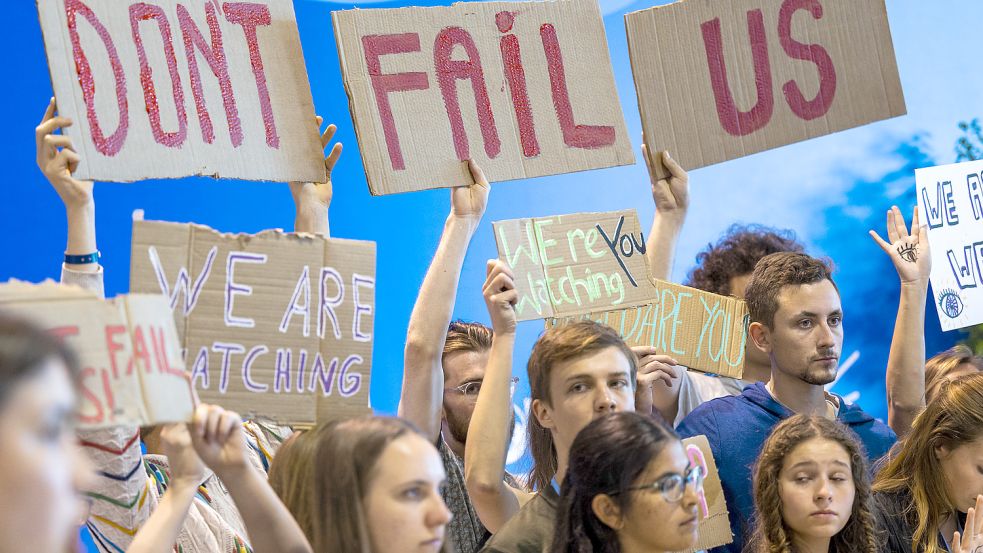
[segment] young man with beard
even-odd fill
[[[751,492],[751,469],[767,436],[778,422],[798,413],[828,417],[849,426],[860,438],[870,459],[877,459],[887,452],[896,439],[894,431],[855,405],[846,404],[841,397],[826,392],[824,386],[835,379],[843,338],[843,314],[838,290],[831,277],[831,270],[826,263],[801,253],[776,253],[763,258],[754,269],[745,293],[751,320],[749,336],[754,346],[770,358],[772,378],[766,383],[759,382],[744,389],[741,395],[721,398],[704,403],[683,420],[677,429],[683,437],[706,435],[718,467],[734,536],[734,543],[714,550],[741,553],[754,508]]]
[[[469,161],[473,184],[451,189],[451,208],[435,255],[423,282],[410,319],[405,347],[402,389],[398,415],[414,423],[438,447],[448,477],[443,497],[453,516],[447,528],[449,537],[459,553],[473,553],[481,547],[490,535],[479,519],[465,487],[463,458],[468,436],[468,430],[478,391],[481,387],[492,341],[492,330],[477,323],[451,322],[460,274],[468,246],[486,208],[490,187],[480,168]],[[515,482],[506,474],[507,482]],[[510,434],[502,439],[508,441]]]
[[[559,488],[566,471],[569,449],[577,433],[593,419],[618,411],[634,411],[634,393],[636,382],[636,357],[612,328],[590,321],[585,321],[547,330],[535,344],[527,365],[532,404],[528,427],[533,466],[529,476],[529,486],[537,492],[519,509],[519,505],[525,498],[509,492],[500,485],[505,461],[505,450],[500,446],[506,438],[505,416],[509,416],[507,400],[516,323],[514,307],[518,298],[512,272],[503,261],[489,261],[488,274],[483,291],[495,332],[486,370],[485,381],[473,418],[466,450],[466,461],[468,490],[486,524],[498,529],[483,550],[487,552],[540,553],[552,543]]]

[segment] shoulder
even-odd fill
[[[497,532],[490,539],[482,552],[538,553],[548,546],[552,539],[556,514],[555,507],[540,494],[536,494]]]
[[[711,429],[716,429],[718,425],[718,420],[730,420],[727,416],[746,411],[749,403],[739,396],[732,396],[728,395],[706,401],[697,407],[686,416],[679,425],[677,429],[680,435],[687,437],[705,433]]]

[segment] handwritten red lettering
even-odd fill
[[[470,158],[468,139],[464,127],[456,86],[457,80],[462,79],[470,80],[475,99],[478,121],[481,129],[486,156],[493,159],[500,153],[501,145],[497,131],[486,86],[479,53],[471,35],[465,30],[459,27],[449,27],[439,31],[434,44],[434,61],[437,77],[450,123],[455,149],[459,160],[466,160]],[[467,60],[451,60],[455,45],[464,48]]]
[[[146,110],[149,116],[152,133],[158,143],[172,148],[180,146],[185,140],[187,133],[187,119],[184,101],[184,95],[178,70],[172,39],[170,25],[162,8],[144,3],[138,3],[130,6],[129,10],[132,35],[141,67],[140,78],[144,96]],[[159,107],[152,71],[149,65],[139,26],[140,21],[155,20],[161,35],[165,57],[172,86],[172,91],[178,123],[178,130],[174,132],[163,132]]]
[[[227,2],[222,5],[227,20],[242,27],[248,47],[251,64],[255,79],[260,103],[260,109],[264,123],[267,144],[273,148],[279,148],[279,138],[277,132],[261,54],[258,44],[257,27],[271,25],[271,15],[267,5],[241,2],[231,3]]]
[[[127,331],[126,327],[122,325],[111,325],[105,327],[105,336],[108,354],[110,359],[110,364],[114,378],[119,378],[119,373],[117,359],[117,353],[124,350],[124,344],[120,342],[116,341],[116,336],[120,334],[126,335]]]
[[[387,74],[382,74],[380,56],[393,54],[419,52],[420,48],[419,34],[414,33],[386,35],[369,35],[361,37],[368,71],[375,95],[388,151],[392,165],[395,170],[404,170],[405,166],[389,98],[390,93],[397,92],[428,89],[429,83],[425,72],[410,72]]]
[[[757,93],[757,101],[754,107],[747,111],[738,111],[728,79],[724,53],[720,19],[716,18],[701,24],[701,28],[718,117],[721,124],[725,131],[734,136],[742,136],[747,135],[765,126],[772,116],[774,101],[771,70],[762,11],[758,9],[747,12],[747,24],[755,73],[755,86]]]
[[[126,79],[117,50],[106,28],[89,7],[80,0],[65,0],[65,8],[68,28],[76,70],[85,105],[91,135],[95,148],[102,154],[110,157],[118,154],[122,147],[128,131],[128,112]],[[96,90],[90,64],[82,48],[77,26],[77,15],[82,15],[92,26],[102,41],[106,49],[115,80],[115,91],[119,114],[119,122],[116,130],[110,135],[106,137],[100,125],[95,109],[94,101]]]
[[[540,149],[538,142],[530,103],[528,97],[526,79],[521,57],[521,52],[518,39],[514,34],[507,34],[500,39],[500,47],[506,78],[509,88],[518,126],[520,142],[524,157],[533,157],[539,155]],[[496,25],[501,33],[507,33],[513,28],[515,13],[507,11],[503,11],[496,14]]]
[[[792,111],[803,120],[811,120],[825,115],[831,107],[836,89],[837,80],[835,68],[827,50],[818,44],[803,44],[791,38],[791,27],[793,14],[799,10],[808,10],[814,19],[822,18],[823,8],[819,0],[785,0],[780,8],[778,32],[781,45],[788,56],[794,59],[810,61],[816,65],[819,75],[820,86],[817,95],[811,100],[806,100],[795,80],[788,80],[783,86],[784,95]]]
[[[195,51],[200,52],[217,80],[220,88],[229,129],[231,142],[234,147],[241,146],[243,139],[243,133],[230,77],[222,36],[217,17],[215,5],[210,2],[205,2],[206,19],[210,34],[210,46],[182,3],[177,5],[177,15],[182,32],[194,100],[204,141],[210,144],[214,141],[214,131],[205,100]]]
[[[101,424],[104,420],[104,411],[100,397],[94,391],[89,388],[89,383],[92,378],[96,376],[96,370],[90,367],[86,367],[81,370],[79,376],[79,388],[82,395],[85,399],[84,403],[91,404],[95,410],[94,414],[79,413],[79,421],[84,424]]]

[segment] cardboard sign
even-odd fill
[[[932,259],[931,281],[933,297],[943,332],[983,323],[983,160],[916,170],[916,189],[921,224],[927,225]],[[915,248],[899,252],[904,259],[913,259],[922,253]]]
[[[165,298],[158,295],[135,294],[120,296],[111,301],[103,300],[80,288],[47,282],[39,285],[13,281],[0,286],[0,310],[25,317],[64,339],[77,354],[81,365],[78,421],[79,427],[90,428],[126,424],[143,425],[190,420],[193,410],[192,393],[182,360],[176,329]]]
[[[334,11],[332,16],[343,77],[371,193],[379,195],[472,183],[465,159],[474,158],[492,182],[631,164],[635,161],[620,106],[597,0],[551,0],[514,2],[465,2],[446,7]]]
[[[130,290],[165,294],[169,301],[186,354],[186,362],[194,385],[203,401],[213,402],[247,415],[263,415],[285,424],[304,424],[367,414],[371,368],[375,289],[375,243],[266,231],[257,235],[223,234],[202,225],[144,221],[134,221]]]
[[[256,0],[252,2],[223,2],[200,0],[38,0],[37,4],[59,115],[71,118],[75,125],[66,129],[82,159],[74,177],[104,181],[128,181],[201,175],[252,180],[325,182],[326,175],[308,80],[291,0]]]
[[[727,507],[715,461],[708,441],[705,436],[701,435],[683,440],[685,450],[691,464],[702,468],[704,476],[703,490],[699,495],[700,520],[698,530],[699,537],[696,545],[689,553],[710,549],[731,543],[733,539],[730,527]]]
[[[907,113],[883,0],[685,0],[625,15],[632,68],[643,128],[651,152],[667,149],[687,171]]]
[[[748,314],[743,301],[653,279],[650,275],[645,257],[646,243],[634,209],[616,212],[590,213],[500,221],[493,224],[499,255],[513,270],[519,298],[516,306],[517,320],[547,319],[547,327],[565,325],[583,319],[595,320],[615,328],[630,346],[654,346],[686,366],[705,372],[740,378],[743,369]]]

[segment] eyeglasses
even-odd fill
[[[482,380],[473,380],[465,383],[459,386],[450,388],[445,388],[445,392],[453,392],[458,393],[470,400],[475,401],[477,398],[482,386]],[[514,395],[516,385],[518,384],[519,378],[514,376],[510,378],[510,397]]]
[[[674,503],[681,501],[684,495],[686,486],[692,484],[697,492],[702,489],[705,475],[701,466],[692,466],[686,470],[685,474],[674,473],[667,475],[652,483],[638,486],[629,487],[624,491],[640,491],[645,490],[660,491],[667,502]]]

